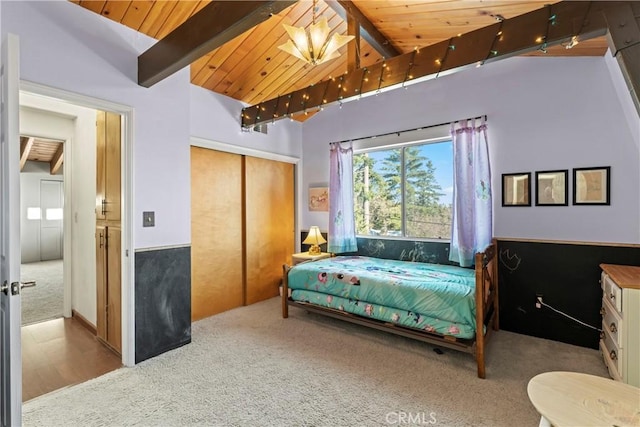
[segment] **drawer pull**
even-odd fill
[[[600,334],[600,339],[603,340],[604,340],[605,336],[605,332],[604,331],[600,331],[599,336]]]
[[[617,361],[617,355],[615,350],[611,350],[610,353],[610,358],[615,361],[616,359]]]
[[[602,316],[606,315],[606,311],[605,307],[601,307],[600,311],[600,315],[602,315]]]
[[[611,300],[615,300],[616,299],[616,295],[614,293],[610,293],[610,296],[609,296]]]
[[[611,323],[609,328],[612,333],[613,333],[617,332],[617,327],[615,323]]]

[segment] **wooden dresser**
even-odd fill
[[[601,284],[603,291],[603,299],[601,311],[602,317],[602,329],[600,343],[600,348],[605,362],[612,378],[640,388],[640,267],[606,264],[601,264]]]

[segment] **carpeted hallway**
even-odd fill
[[[21,264],[20,276],[22,282],[33,281],[37,282],[36,286],[22,289],[21,293],[22,303],[22,325],[26,325],[64,316],[63,315],[63,302],[64,298],[63,279],[63,261],[61,259]]]
[[[477,379],[474,359],[471,355],[448,350],[439,355],[428,345],[291,308],[289,320],[280,318],[280,298],[273,299],[220,314],[193,324],[193,343],[144,362],[132,368],[123,368],[88,382],[39,397],[24,404],[23,422],[25,426],[298,426],[356,426],[397,425],[401,413],[412,414],[417,424],[447,426],[538,426],[539,417],[526,394],[527,381],[538,373],[555,370],[577,371],[604,376],[607,372],[598,351],[502,331],[495,334],[487,349],[487,380]]]

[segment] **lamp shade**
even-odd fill
[[[319,245],[325,243],[326,243],[326,241],[322,235],[320,231],[318,226],[311,226],[308,234],[304,241],[302,242],[303,244],[312,245]]]

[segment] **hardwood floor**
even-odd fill
[[[61,318],[22,327],[23,398],[24,401],[70,385],[80,383],[99,376],[121,367],[121,357],[97,341],[96,337],[77,321],[73,319]]]

